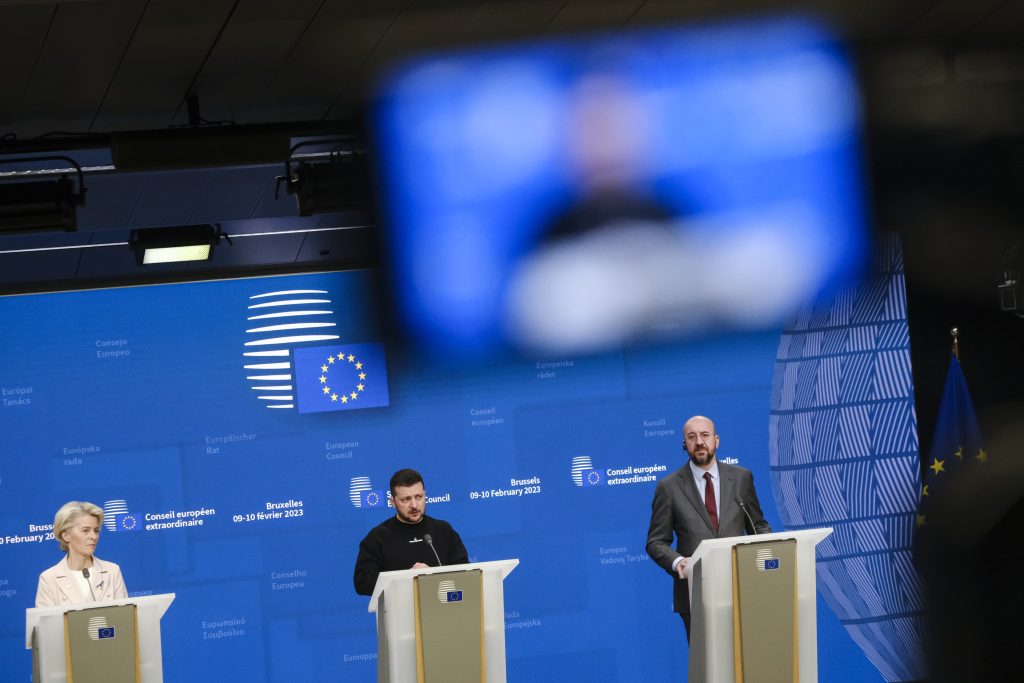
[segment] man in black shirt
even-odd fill
[[[354,571],[354,583],[357,594],[371,595],[380,572],[434,566],[468,563],[468,554],[459,536],[447,522],[425,515],[426,499],[422,476],[413,469],[401,469],[393,475],[390,482],[390,489],[396,515],[372,529],[360,543]],[[430,535],[433,551],[424,539]]]

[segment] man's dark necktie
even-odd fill
[[[705,484],[705,505],[709,515],[713,529],[717,533],[719,529],[719,522],[715,497],[711,473],[707,472],[704,474]]]

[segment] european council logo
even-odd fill
[[[87,624],[87,632],[91,640],[96,640],[114,638],[115,636],[114,628],[109,626],[105,616],[99,616],[97,617],[90,617]]]
[[[365,507],[370,508],[385,506],[387,503],[386,493],[382,490],[373,489],[369,476],[358,476],[350,479],[350,486],[349,490],[350,500],[354,507],[361,508]]]
[[[294,354],[299,413],[306,413],[389,406],[389,399],[384,350],[381,344],[367,343],[297,349]]]
[[[773,557],[774,553],[770,548],[757,550],[755,557],[755,564],[758,571],[771,571],[780,569],[780,558]]]
[[[339,339],[331,301],[326,290],[312,289],[297,289],[266,292],[251,296],[248,311],[244,358],[246,362],[244,369],[248,372],[246,379],[253,383],[251,389],[257,393],[257,398],[271,409],[291,409],[295,407],[295,380],[291,359],[292,352],[296,347],[314,342],[323,342]]]
[[[603,477],[601,471],[594,468],[590,456],[577,456],[572,459],[571,474],[574,484],[578,487],[587,487],[599,485],[603,483]]]
[[[454,603],[463,601],[463,591],[457,588],[454,581],[450,580],[443,580],[439,582],[437,592],[439,602],[444,603]]]
[[[117,532],[134,531],[140,527],[138,516],[129,512],[126,500],[122,499],[109,500],[105,502],[103,507],[104,515],[104,527],[111,532]]]

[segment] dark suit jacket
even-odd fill
[[[720,479],[719,528],[717,534],[713,529],[706,509],[691,472],[688,460],[686,465],[658,482],[654,496],[646,549],[650,557],[674,578],[674,612],[690,613],[688,581],[679,579],[671,567],[675,557],[690,557],[702,540],[738,536],[755,532],[736,499],[742,499],[758,533],[768,533],[772,529],[764,519],[754,486],[752,473],[745,468],[718,462]],[[674,533],[677,540],[675,551],[671,545]]]

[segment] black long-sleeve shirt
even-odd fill
[[[458,534],[447,522],[424,515],[420,522],[413,524],[403,523],[394,516],[372,529],[360,543],[354,571],[354,584],[357,594],[371,595],[380,572],[409,569],[418,562],[431,566],[438,566],[437,558],[424,539],[425,534],[431,534],[433,544],[443,565],[468,564],[468,554]]]

